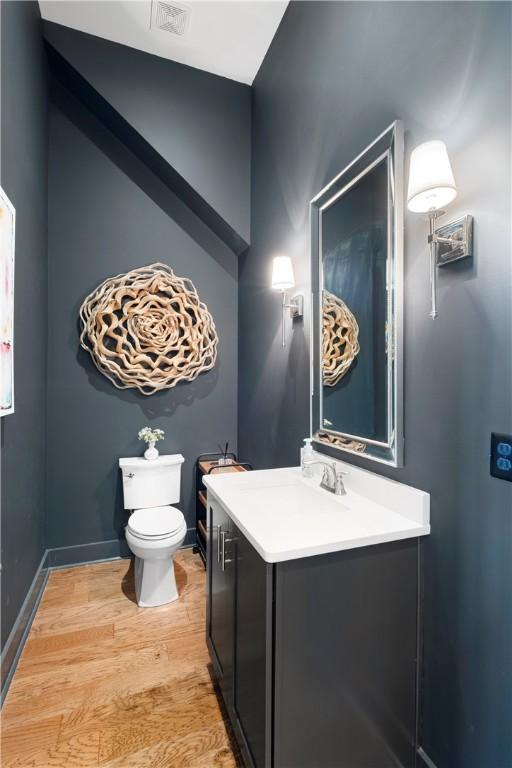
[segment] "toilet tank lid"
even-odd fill
[[[126,468],[138,468],[154,466],[169,466],[182,464],[185,460],[182,454],[172,454],[170,455],[159,455],[156,459],[149,461],[143,457],[128,457],[119,459],[119,466],[121,469]]]

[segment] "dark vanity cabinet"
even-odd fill
[[[257,552],[238,530],[220,505],[209,501],[209,529],[212,533],[208,543],[207,641],[216,677],[247,766],[272,766],[271,743],[272,630],[273,622],[273,566],[264,562]]]
[[[418,539],[405,540],[272,564],[264,561],[211,495],[208,502],[209,528],[207,641],[215,673],[245,764],[252,768],[406,768],[414,767],[417,653]]]
[[[218,681],[227,702],[232,696],[232,687],[234,655],[233,640],[235,628],[234,598],[235,592],[235,569],[233,565],[234,541],[234,527],[229,517],[219,505],[210,505],[209,512],[208,528],[210,532],[209,541],[209,549],[207,560],[215,566],[208,569],[208,643]]]

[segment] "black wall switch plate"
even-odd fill
[[[506,480],[512,481],[512,435],[496,433],[491,433],[491,445],[490,468],[490,474],[495,477]]]

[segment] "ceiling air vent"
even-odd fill
[[[181,37],[185,36],[188,26],[190,11],[187,7],[173,3],[161,2],[161,0],[152,0],[152,5],[151,28],[155,29],[159,29]]]

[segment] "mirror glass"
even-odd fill
[[[395,465],[402,461],[401,392],[402,267],[402,137],[400,124],[395,123],[316,196],[311,205],[313,273],[314,333],[313,398],[313,434],[317,449],[327,448],[328,452],[347,451]]]

